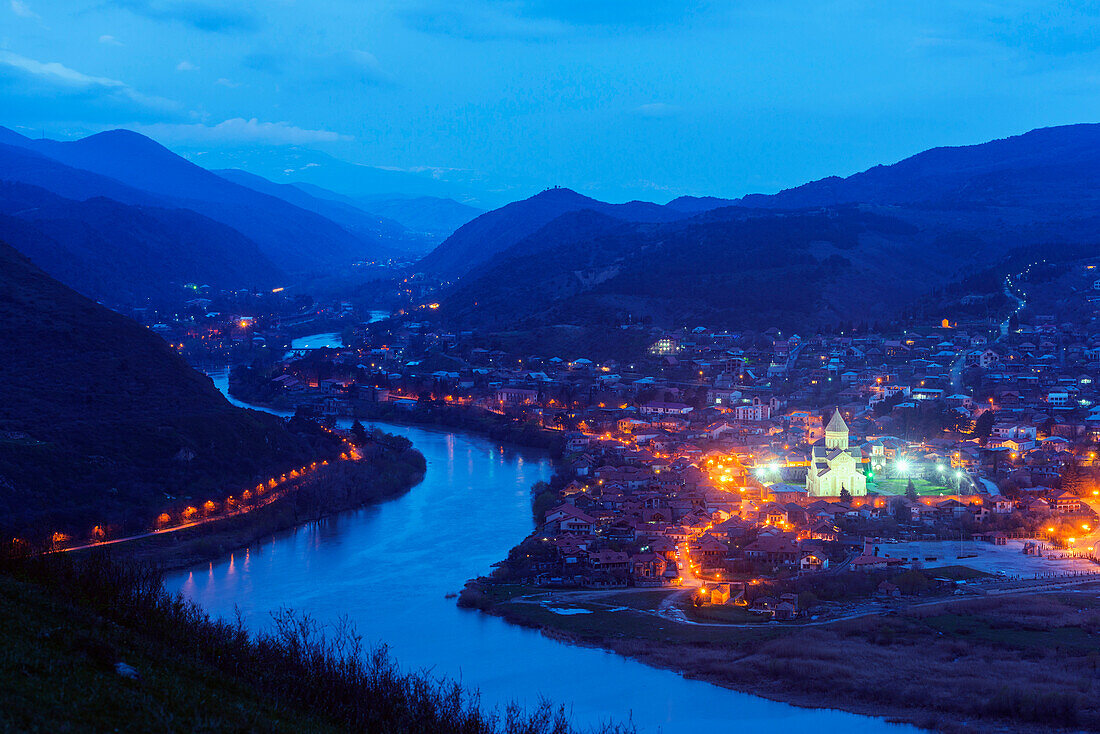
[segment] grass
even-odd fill
[[[877,478],[869,484],[867,489],[884,495],[905,495],[909,479],[901,478]],[[922,496],[936,496],[956,494],[957,490],[953,486],[934,483],[924,479],[913,478],[913,484],[918,494]]]
[[[957,581],[962,581],[992,577],[992,574],[961,565],[950,565],[940,567],[923,569],[922,572],[927,576],[931,578],[945,578]]]
[[[154,636],[114,624],[43,589],[0,576],[0,613],[6,621],[0,629],[0,676],[6,683],[0,690],[0,729],[9,732],[108,731],[138,727],[152,731],[206,731],[339,732],[334,721],[270,703],[247,684],[197,660],[166,653],[162,642]],[[141,673],[136,681],[118,675],[113,666],[121,660]]]
[[[656,610],[660,605],[671,594],[678,590],[671,588],[662,590],[653,590],[618,593],[601,597],[600,601],[612,607],[617,606],[628,607],[643,610]]]
[[[713,622],[737,624],[752,623],[763,623],[771,620],[771,616],[751,611],[747,608],[734,605],[710,605],[698,607],[688,602],[681,605],[689,619],[701,622]]]

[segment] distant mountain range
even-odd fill
[[[667,222],[685,218],[689,214],[676,209],[647,202],[632,202],[621,204],[609,204],[595,200],[566,188],[551,188],[523,201],[514,202],[495,210],[485,213],[461,227],[437,248],[419,262],[418,270],[447,279],[457,278],[508,249],[564,214],[584,210],[594,211],[624,222]]]
[[[139,300],[183,282],[197,280],[220,287],[266,287],[355,262],[421,255],[452,231],[446,228],[480,212],[452,201],[411,199],[400,207],[389,198],[379,201],[379,207],[394,211],[413,226],[368,211],[358,202],[329,191],[323,196],[294,185],[275,183],[242,171],[208,172],[146,137],[126,130],[115,130],[68,142],[28,138],[4,128],[0,130],[0,212],[6,214],[0,233],[54,275],[86,294],[115,303]],[[94,199],[103,200],[96,206],[78,206]]]
[[[441,242],[463,225],[484,213],[482,209],[447,198],[425,196],[417,197],[406,197],[390,195],[363,196],[353,199],[304,183],[294,184],[323,198],[328,197],[346,201],[350,204],[399,222],[410,231],[430,237],[434,241]]]
[[[229,227],[189,210],[129,205],[102,196],[82,201],[64,198],[32,185],[0,181],[0,228],[8,242],[62,282],[100,300],[124,303],[136,303],[155,298],[169,285],[180,287],[189,282],[227,289],[243,287],[269,288],[287,280],[286,274],[269,261],[256,243]]]
[[[0,381],[0,527],[6,532],[31,532],[33,537],[46,537],[55,530],[86,533],[96,524],[144,526],[175,498],[223,497],[227,487],[250,485],[258,479],[311,461],[318,453],[309,440],[289,432],[280,419],[260,412],[232,407],[205,376],[188,367],[166,342],[140,325],[101,306],[55,281],[13,248],[0,241],[0,353],[4,353],[4,379]]]
[[[663,206],[637,203],[610,205],[558,188],[484,214],[461,228],[417,265],[425,272],[456,282],[444,295],[442,314],[467,326],[506,329],[561,323],[615,323],[617,319],[648,317],[665,324],[705,323],[735,327],[778,325],[806,329],[827,323],[888,320],[930,291],[1041,248],[1044,255],[1077,254],[1096,241],[1100,214],[1100,124],[1045,129],[980,145],[934,149],[889,166],[879,166],[847,178],[829,178],[772,195],[751,195],[738,200],[684,197]]]

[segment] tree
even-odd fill
[[[906,488],[905,495],[909,500],[915,500],[919,497],[913,481],[912,478],[909,478]]]
[[[366,441],[367,437],[365,429],[362,423],[357,418],[353,423],[351,429],[354,441],[357,445],[363,445]]]
[[[842,486],[840,494],[840,500],[845,503],[851,502],[852,496],[850,492],[846,487]]]
[[[1072,493],[1081,497],[1086,491],[1086,479],[1074,461],[1070,461],[1061,475],[1061,489]]]
[[[974,435],[982,439],[987,438],[991,435],[993,426],[995,421],[994,411],[987,409],[979,415],[975,422]]]
[[[931,582],[927,576],[920,572],[915,570],[911,570],[901,574],[893,579],[893,583],[898,587],[902,594],[909,595],[913,595],[918,594],[926,590],[931,586]]]

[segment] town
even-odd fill
[[[733,620],[791,619],[843,611],[855,598],[888,599],[958,593],[981,586],[1084,577],[1096,571],[1100,485],[1094,475],[1100,432],[1100,404],[1093,378],[1100,358],[1100,334],[1091,330],[1099,297],[1092,262],[1054,267],[1036,261],[1003,283],[1008,313],[990,308],[980,316],[876,330],[853,327],[812,334],[713,330],[703,325],[665,331],[639,322],[620,325],[645,347],[616,359],[490,349],[476,332],[440,329],[431,287],[415,276],[399,282],[405,307],[388,311],[279,293],[198,295],[176,317],[151,325],[192,361],[234,363],[229,389],[243,400],[301,412],[333,426],[338,418],[436,423],[484,430],[501,440],[553,448],[559,469],[551,482],[532,489],[536,529],[485,581],[548,589],[674,588],[689,594],[679,614],[706,614],[704,606],[740,607]],[[1069,291],[1073,298],[1052,303],[1050,294]],[[814,577],[845,580],[830,586]]]

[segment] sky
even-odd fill
[[[133,128],[210,167],[236,165],[264,174],[294,172],[287,155],[303,149],[442,182],[453,195],[493,206],[559,184],[611,202],[637,198],[663,202],[682,194],[734,197],[753,192],[771,192],[829,175],[846,175],[940,145],[972,144],[1050,125],[1100,121],[1100,4],[1044,2],[769,0],[709,2],[619,0],[0,0],[0,123],[25,134],[67,139],[114,127]]]

